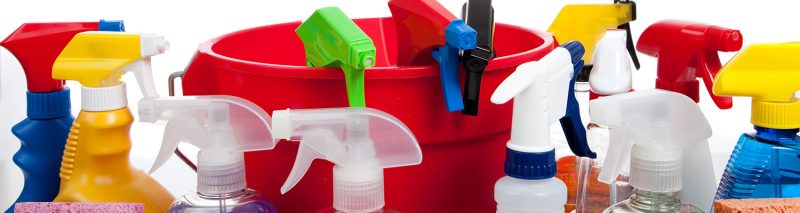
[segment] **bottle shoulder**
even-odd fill
[[[649,209],[643,208],[640,206],[635,207],[631,205],[630,200],[626,200],[609,207],[603,213],[702,213],[704,211],[695,206],[690,204],[682,204],[677,208],[665,208],[662,206],[653,206]]]
[[[169,212],[174,213],[186,213],[219,212],[242,212],[265,213],[273,213],[277,212],[273,205],[262,197],[260,193],[251,189],[247,189],[242,195],[224,199],[216,199],[204,196],[200,196],[197,192],[191,192],[177,199],[170,208]]]

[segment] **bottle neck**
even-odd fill
[[[106,87],[89,87],[83,86],[81,92],[82,96],[81,101],[81,107],[82,111],[98,112],[115,110],[125,108],[127,107],[127,97],[125,84],[123,83],[118,85]]]
[[[653,192],[634,188],[631,196],[629,200],[630,205],[635,208],[646,211],[669,212],[677,212],[681,207],[681,203],[677,196],[678,195],[677,191],[669,192]]]
[[[247,189],[242,189],[240,190],[228,193],[210,194],[203,193],[201,192],[197,192],[198,197],[208,200],[221,200],[230,199],[238,197],[241,197],[245,195],[247,191]]]
[[[794,128],[796,129],[776,129],[757,126],[754,126],[756,133],[756,137],[759,139],[768,141],[773,142],[778,142],[782,140],[791,140],[794,138],[798,137],[798,132],[800,132],[800,129]]]

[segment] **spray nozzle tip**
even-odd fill
[[[124,24],[122,20],[109,20],[101,19],[98,23],[98,30],[101,31],[107,31],[124,32],[125,30]]]
[[[445,40],[448,45],[456,48],[460,50],[465,50],[474,49],[476,46],[477,35],[477,31],[468,25],[461,19],[457,19],[452,21],[445,30]]]

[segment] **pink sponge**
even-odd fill
[[[52,202],[25,202],[16,204],[14,210],[15,213],[144,213],[144,204],[140,203],[74,203]]]
[[[800,212],[800,198],[772,198],[768,199],[740,199],[716,200],[714,204],[714,213],[746,213],[750,212],[769,213],[791,213]]]

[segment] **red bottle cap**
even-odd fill
[[[13,33],[0,43],[0,45],[6,48],[17,58],[25,73],[29,92],[40,93],[59,91],[63,89],[64,80],[54,80],[51,75],[54,61],[75,34],[85,31],[98,30],[98,22],[70,22],[68,23],[27,23],[22,25]]]
[[[656,86],[658,88],[681,93],[691,98],[696,102],[699,102],[699,82],[696,78],[702,78],[706,88],[716,105],[721,109],[727,109],[732,107],[732,98],[716,96],[711,92],[715,77],[722,66],[717,51],[727,52],[738,51],[742,46],[743,39],[740,31],[706,24],[673,20],[667,20],[658,22],[648,27],[642,34],[637,44],[637,51],[658,58]]]

